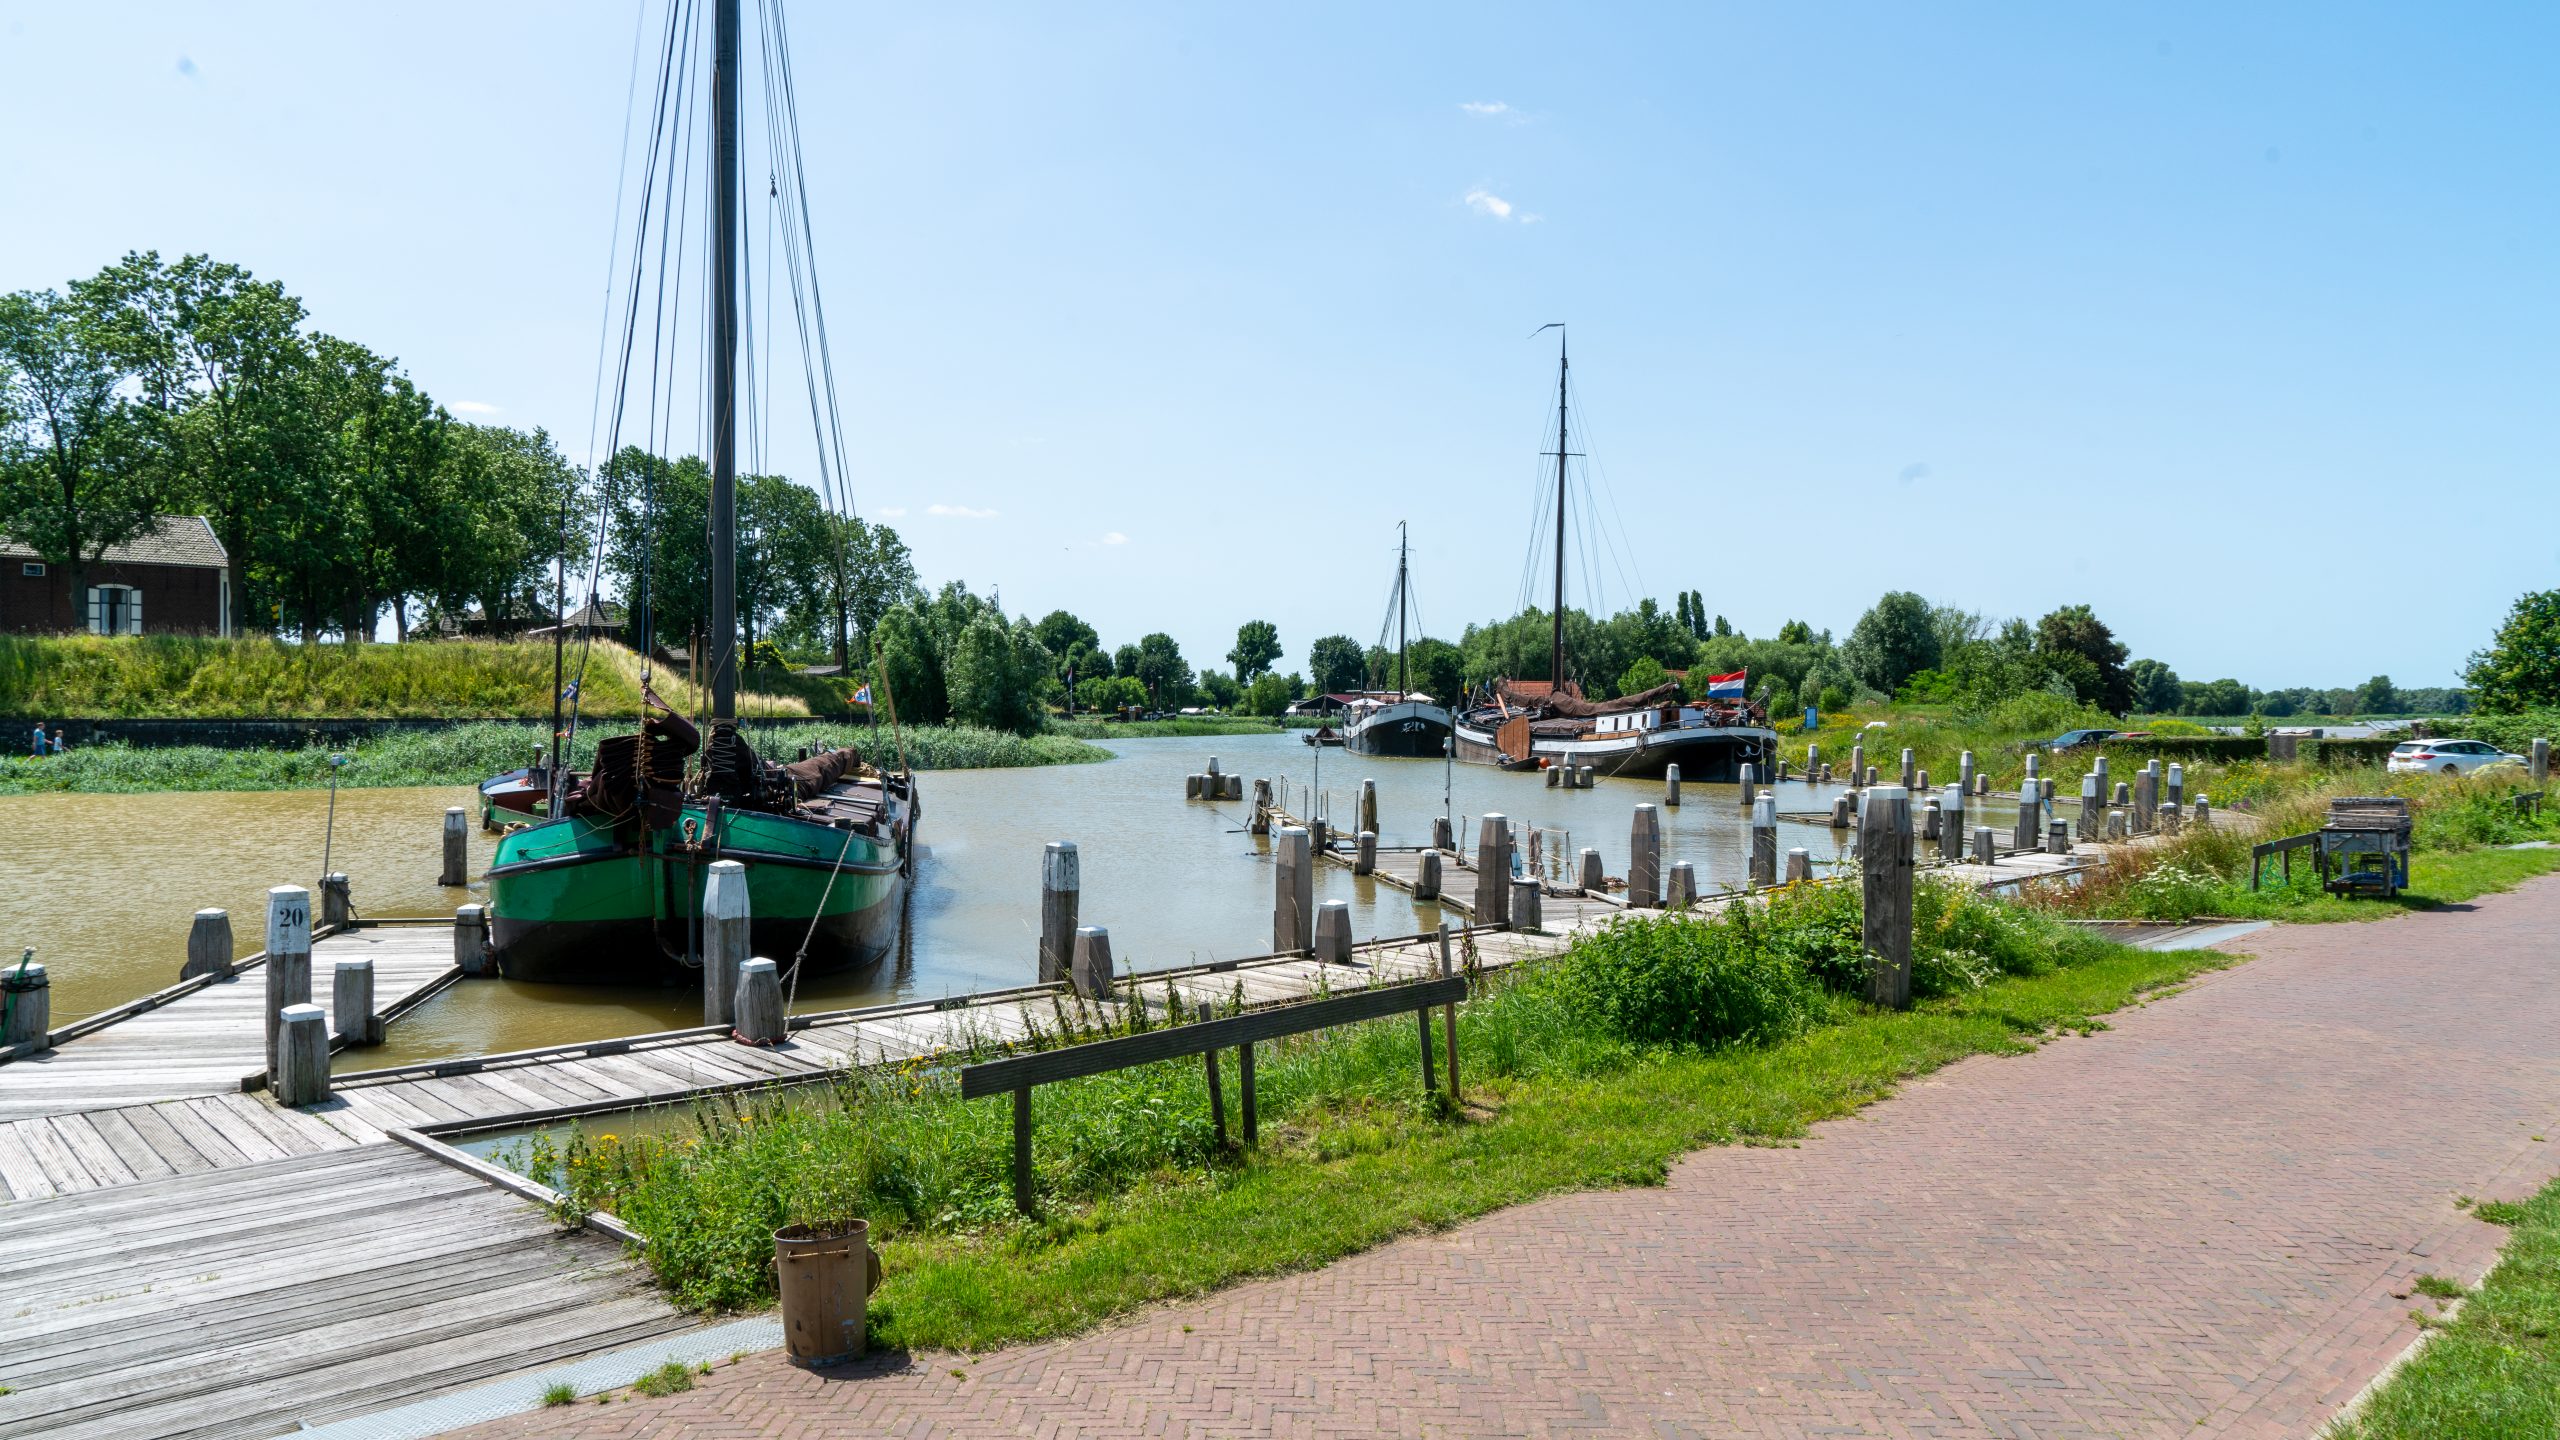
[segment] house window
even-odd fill
[[[40,577],[46,575],[46,566],[40,562],[24,562],[22,566],[22,575],[28,577]]]
[[[98,585],[88,590],[88,631],[100,635],[137,635],[142,633],[141,593],[137,588],[123,585]]]

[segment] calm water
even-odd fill
[[[903,954],[872,973],[807,980],[795,1008],[839,1007],[1021,984],[1034,979],[1040,861],[1045,841],[1075,840],[1081,853],[1084,923],[1108,926],[1121,964],[1143,969],[1260,953],[1269,949],[1271,872],[1262,843],[1242,832],[1250,802],[1185,803],[1181,780],[1217,755],[1227,773],[1288,781],[1291,807],[1305,814],[1311,787],[1342,829],[1351,829],[1360,779],[1377,779],[1385,843],[1424,843],[1444,804],[1467,824],[1492,809],[1545,834],[1552,873],[1567,874],[1574,848],[1598,847],[1611,874],[1623,874],[1632,806],[1661,798],[1659,781],[1600,781],[1592,791],[1547,790],[1542,778],[1472,766],[1316,752],[1293,735],[1118,741],[1112,761],[1096,765],[927,773],[923,778],[922,857]],[[325,792],[0,797],[18,859],[15,882],[0,894],[0,946],[35,946],[53,978],[56,1024],[158,988],[177,978],[192,911],[209,905],[230,909],[241,954],[260,948],[267,886],[317,882],[325,836],[364,916],[449,914],[476,894],[434,884],[442,810],[472,798],[460,787],[341,791],[332,837]],[[697,992],[540,986],[489,980],[458,986],[395,1026],[378,1062],[584,1040],[699,1023]],[[1667,858],[1693,862],[1703,891],[1740,880],[1748,854],[1737,786],[1691,784],[1679,810],[1663,812]],[[1437,907],[1329,865],[1317,871],[1318,898],[1348,900],[1359,936],[1411,933],[1437,923]],[[1781,821],[1780,848],[1807,847],[1819,867],[1836,857],[1844,840],[1824,825]],[[1777,788],[1780,811],[1826,811],[1832,788],[1792,783]],[[488,861],[489,840],[473,830],[474,870]],[[1978,822],[2007,826],[2012,811],[1997,803]]]

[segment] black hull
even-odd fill
[[[531,983],[673,988],[699,985],[701,972],[675,958],[686,939],[680,922],[669,920],[663,944],[656,923],[642,920],[580,921],[491,919],[491,942],[504,978]],[[805,974],[853,973],[877,965],[898,946],[906,884],[902,876],[884,903],[821,918],[813,934],[806,917],[750,921],[750,951],[773,960],[786,971],[806,940]]]
[[[1421,728],[1417,731],[1398,726],[1377,734],[1361,733],[1346,737],[1343,747],[1352,752],[1367,755],[1401,758],[1443,758],[1443,748],[1451,733],[1450,727],[1418,722],[1408,722]]]
[[[1774,771],[1775,737],[1746,731],[1710,730],[1693,735],[1676,732],[1647,732],[1649,743],[1608,749],[1592,742],[1531,742],[1531,761],[1525,765],[1510,761],[1493,745],[1459,731],[1456,747],[1458,760],[1524,770],[1533,770],[1541,759],[1556,765],[1589,765],[1598,777],[1661,778],[1672,763],[1680,765],[1685,782],[1734,783],[1740,779],[1739,767],[1746,762]]]

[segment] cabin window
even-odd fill
[[[138,635],[142,633],[141,592],[134,587],[122,585],[91,586],[88,592],[88,633],[100,635]]]
[[[46,566],[41,562],[24,562],[22,566],[22,575],[28,577],[40,577],[46,575]]]

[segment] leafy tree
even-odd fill
[[[1269,670],[1283,652],[1275,625],[1263,620],[1249,620],[1239,627],[1234,648],[1225,657],[1234,668],[1235,678],[1240,682],[1248,682]]]
[[[1719,614],[1713,618],[1712,627],[1712,635],[1716,638],[1729,638],[1734,637],[1738,634],[1723,615]]]
[[[709,468],[696,456],[670,461],[629,445],[602,465],[599,479],[607,509],[605,566],[630,608],[635,649],[659,643],[683,646],[707,622],[709,595]]]
[[[2385,714],[2396,713],[2403,707],[2400,695],[2387,675],[2374,675],[2357,692],[2352,712],[2359,714]]]
[[[1780,628],[1776,637],[1780,643],[1791,645],[1807,645],[1815,642],[1815,633],[1807,622],[1799,620],[1788,620]]]
[[[1269,671],[1254,679],[1246,688],[1239,704],[1245,713],[1260,716],[1279,716],[1297,699],[1302,686],[1296,676],[1282,676]]]
[[[959,632],[951,649],[945,680],[952,719],[1018,733],[1030,733],[1041,722],[1034,699],[1035,687],[1047,676],[1047,657],[1028,622],[1007,625],[1000,610],[991,603],[979,606]]]
[[[2486,714],[2504,714],[2533,709],[2560,707],[2560,590],[2548,590],[2520,596],[2487,647],[2470,657],[2465,676],[2476,710]]]
[[[1658,661],[1648,656],[1640,656],[1627,667],[1617,681],[1617,691],[1621,696],[1638,694],[1667,682],[1670,678],[1667,671]]]
[[[1242,696],[1244,687],[1232,676],[1221,670],[1210,669],[1199,672],[1198,683],[1201,693],[1210,705],[1219,709],[1232,710],[1237,706]]]
[[[1859,619],[1843,649],[1843,657],[1859,681],[1869,688],[1889,694],[1899,688],[1913,673],[1937,667],[1940,659],[1940,640],[1929,604],[1912,592],[1888,592]]]
[[[1192,673],[1175,641],[1168,635],[1159,632],[1143,636],[1135,649],[1134,665],[1130,671],[1146,687],[1158,707],[1178,708],[1188,701],[1192,688]]]
[[[1311,646],[1308,657],[1311,677],[1318,693],[1346,693],[1360,688],[1367,669],[1367,658],[1362,648],[1347,636],[1331,635],[1320,638]]]
[[[922,594],[907,546],[893,528],[829,511],[824,515],[825,542],[821,549],[822,593],[809,599],[795,615],[803,624],[817,620],[816,607],[824,606],[836,662],[850,669],[852,656],[889,608],[912,601]]]
[[[1112,671],[1115,675],[1136,678],[1140,653],[1139,646],[1131,644],[1119,647],[1114,654]]]
[[[1101,647],[1098,634],[1093,627],[1071,613],[1061,609],[1052,611],[1033,626],[1035,636],[1050,656],[1055,677],[1063,684],[1070,673],[1077,677],[1078,695],[1081,700],[1083,680],[1090,678],[1108,678],[1112,673],[1112,662],[1108,652]]]
[[[2170,714],[2177,710],[2183,698],[2184,688],[2176,672],[2163,662],[2149,659],[2133,661],[2128,671],[2135,708],[2149,714]]]
[[[456,614],[474,603],[497,625],[547,618],[575,603],[553,589],[561,560],[572,574],[588,556],[595,499],[585,476],[562,456],[546,431],[455,423],[443,427],[430,499],[439,521],[428,527],[438,532],[401,572],[390,596],[402,634],[407,632],[407,599],[422,594],[433,608]]]
[[[1695,638],[1705,638],[1703,627],[1692,602],[1692,592],[1683,590],[1675,594],[1675,619],[1679,626]]]
[[[137,418],[120,392],[135,364],[81,288],[69,300],[49,290],[0,296],[0,533],[7,533],[65,572],[75,607],[85,594],[85,571],[106,547],[132,539],[152,526],[157,499]]]
[[[2198,716],[2235,716],[2249,714],[2252,709],[2252,697],[2248,687],[2236,680],[2227,678],[2206,682],[2182,682],[2179,713]],[[2269,713],[2290,714],[2290,705],[2283,711]]]
[[[1466,690],[1464,654],[1458,647],[1445,641],[1426,637],[1412,642],[1407,650],[1407,668],[1412,688],[1443,704],[1455,702]]]
[[[2068,679],[2077,698],[2114,715],[2126,714],[2133,706],[2132,683],[2125,664],[2127,650],[2085,604],[2059,608],[2039,620],[2035,639],[2039,655]]]
[[[932,625],[921,601],[894,608],[883,615],[871,634],[878,665],[888,692],[887,698],[898,717],[911,724],[933,724],[948,719],[950,708],[944,681],[944,668]]]
[[[1077,687],[1077,702],[1086,709],[1098,711],[1116,711],[1129,708],[1142,708],[1147,704],[1148,696],[1144,686],[1132,676],[1098,676],[1080,681]]]
[[[1485,683],[1496,679],[1539,680],[1549,679],[1552,624],[1545,612],[1532,608],[1508,619],[1481,626],[1469,625],[1458,642],[1465,656],[1465,678],[1471,683]],[[1578,679],[1599,696],[1633,656],[1619,654],[1617,636],[1581,611],[1568,608],[1565,614],[1566,665],[1569,679]]]
[[[829,554],[834,537],[829,514],[815,491],[781,476],[759,474],[738,476],[736,494],[735,603],[744,645],[751,653],[758,635],[787,611],[825,609],[830,601]]]

